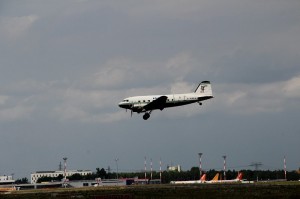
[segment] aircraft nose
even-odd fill
[[[121,102],[118,104],[120,108],[126,108],[126,105]]]
[[[120,108],[129,109],[130,107],[130,105],[122,102],[121,102],[118,104]]]

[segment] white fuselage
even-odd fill
[[[196,93],[187,93],[185,94],[175,94],[163,95],[167,97],[167,100],[164,106],[164,108],[179,106],[180,106],[197,102],[202,101],[204,96]],[[145,96],[137,96],[125,98],[122,102],[118,103],[120,107],[128,109],[132,109],[135,112],[143,112],[147,111],[140,108],[138,108],[144,106],[155,100],[161,96],[163,96],[161,95],[149,95]]]

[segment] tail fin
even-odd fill
[[[206,96],[212,96],[212,88],[210,82],[211,81],[202,81],[198,86],[195,91],[195,93],[200,94]]]
[[[240,180],[242,180],[242,176],[243,176],[242,172],[239,172],[237,178],[235,179]]]
[[[219,173],[217,173],[211,181],[214,181],[212,182],[217,181],[219,180]]]
[[[206,181],[206,174],[203,174],[201,178],[200,177],[200,181]]]

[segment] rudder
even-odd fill
[[[212,88],[210,82],[211,81],[202,81],[198,86],[195,91],[195,93],[207,96],[212,96]]]

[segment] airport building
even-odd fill
[[[167,166],[167,170],[170,171],[174,171],[181,172],[181,166],[179,165],[175,166]]]
[[[4,175],[5,176],[0,176],[0,184],[12,184],[16,181],[15,180],[14,181],[12,176],[8,176]]]
[[[35,184],[39,178],[44,177],[54,177],[54,178],[59,176],[60,175],[64,176],[64,171],[36,171],[35,173],[31,173],[31,177],[30,180],[31,184]],[[72,176],[74,174],[79,174],[83,176],[87,175],[92,174],[92,171],[90,170],[67,170],[66,173],[66,177]]]

